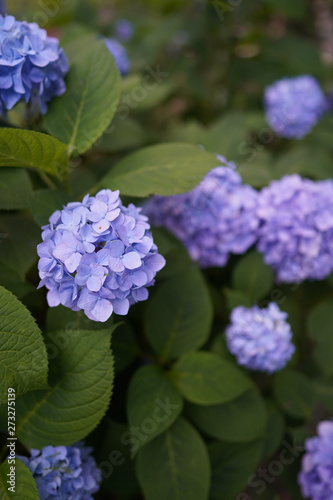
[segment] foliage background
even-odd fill
[[[89,56],[91,32],[113,37],[115,20],[124,17],[134,22],[135,36],[127,45],[133,70],[122,82],[122,97],[111,126],[93,146],[94,134],[75,145],[82,156],[72,156],[67,183],[60,182],[51,172],[6,168],[0,170],[0,284],[15,294],[36,319],[45,341],[35,348],[40,355],[15,383],[30,380],[17,401],[19,439],[26,447],[73,442],[86,436],[105,475],[101,491],[95,498],[129,499],[250,500],[301,499],[296,479],[305,438],[314,434],[317,422],[333,416],[333,344],[331,326],[333,319],[333,276],[322,282],[306,282],[300,285],[276,285],[272,273],[253,249],[245,256],[232,257],[226,267],[202,272],[190,262],[185,250],[168,233],[155,229],[154,236],[167,262],[147,303],[136,305],[118,327],[95,324],[66,308],[47,309],[44,290],[37,290],[36,247],[40,240],[40,227],[55,209],[102,184],[113,189],[120,187],[124,202],[142,202],[142,197],[156,191],[147,177],[134,177],[130,186],[113,166],[137,148],[166,142],[152,160],[161,171],[168,160],[179,173],[169,180],[176,192],[184,189],[192,164],[195,176],[203,176],[196,153],[186,153],[187,163],[179,155],[176,143],[198,144],[235,162],[245,182],[259,188],[284,175],[297,173],[315,180],[332,178],[332,115],[327,115],[303,141],[278,139],[265,123],[261,99],[266,85],[285,76],[312,74],[327,92],[333,87],[333,25],[331,3],[323,1],[232,0],[210,4],[201,1],[155,0],[118,2],[81,0],[16,1],[7,7],[17,18],[44,22],[50,34],[58,36],[71,61]],[[234,359],[227,353],[223,334],[232,308],[240,304],[264,304],[274,299],[288,314],[298,352],[285,370],[271,377],[248,373],[236,367]],[[54,410],[57,401],[49,400],[50,408],[36,409],[45,396],[45,373],[35,374],[45,359],[44,343],[49,351],[49,386],[53,387],[76,360],[88,355],[82,367],[86,384],[72,371],[69,386],[74,393],[79,384],[81,393],[70,395],[79,409],[64,409],[60,393],[54,397],[62,403]],[[10,115],[11,125],[50,133],[67,144],[65,126],[56,101],[44,121],[28,122],[20,105]],[[103,104],[107,115],[115,102],[108,88],[103,89],[102,64],[95,74],[102,76],[95,89],[97,107],[87,111],[88,120],[102,122]],[[25,308],[2,291],[1,307],[13,307],[22,323],[34,330]],[[156,409],[169,399],[173,409],[165,411],[166,419],[158,423]],[[115,375],[112,401],[107,405],[113,381],[111,356],[108,346],[111,333]],[[148,88],[146,76],[159,73],[154,87]],[[289,464],[281,463],[281,452],[288,449]],[[6,433],[6,419],[2,410],[1,430]],[[213,166],[207,152],[206,171]],[[25,424],[25,417],[30,411],[32,418]],[[94,396],[89,395],[88,387],[94,387]],[[128,435],[130,425],[137,436]],[[52,414],[51,423],[42,420]],[[4,377],[4,387],[12,382]]]

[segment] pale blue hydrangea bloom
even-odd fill
[[[19,101],[29,102],[35,109],[39,110],[44,114],[47,110],[47,104],[53,97],[62,95],[66,89],[64,78],[68,71],[68,64],[65,54],[59,46],[59,41],[54,38],[48,37],[46,31],[42,29],[35,23],[19,22],[12,16],[0,16],[0,113],[10,110]]]
[[[283,368],[291,358],[295,350],[295,348],[291,341],[292,335],[290,326],[286,321],[288,315],[280,310],[276,303],[272,302],[267,308],[261,309],[256,305],[250,308],[239,306],[232,311],[231,318],[231,324],[227,327],[226,332],[227,345],[232,354],[236,357],[238,364],[243,366],[249,369],[272,373]]]
[[[50,217],[48,225],[43,227],[42,242],[36,249],[40,258],[38,265],[41,281],[39,287],[44,286],[48,289],[47,298],[49,306],[53,307],[61,304],[75,311],[83,310],[90,320],[105,322],[114,310],[115,314],[126,315],[130,306],[136,302],[146,300],[148,296],[148,287],[154,284],[155,275],[165,264],[165,259],[157,253],[157,248],[153,241],[147,217],[141,214],[139,209],[132,204],[127,207],[123,206],[119,197],[119,191],[102,190],[94,197],[86,196],[83,201],[70,203],[61,211],[57,211]]]
[[[30,470],[35,479],[40,498],[42,500],[93,500],[93,494],[99,490],[99,485],[102,479],[101,472],[97,467],[95,460],[91,455],[92,448],[84,446],[82,441],[71,446],[46,446],[41,451],[32,449],[30,458],[20,456],[18,457]]]
[[[264,100],[267,121],[275,133],[280,137],[301,139],[312,130],[327,109],[327,103],[326,98],[318,82],[314,77],[307,75],[303,75],[298,77],[284,78],[273,83],[265,89]]]
[[[228,162],[222,157],[218,157],[219,162],[223,165],[210,171],[203,181],[193,191],[183,194],[163,197],[155,196],[144,205],[144,212],[148,214],[152,223],[157,226],[164,226],[184,243],[193,259],[199,262],[201,267],[224,266],[228,259],[230,253],[242,254],[256,242],[259,223],[256,211],[258,192],[251,187],[243,184],[240,176],[235,170],[234,164]]]
[[[132,22],[126,19],[120,19],[115,23],[115,28],[116,36],[123,42],[129,41],[133,36],[134,32],[134,28]]]
[[[131,65],[126,48],[115,38],[106,38],[105,41],[106,46],[114,58],[119,71],[122,76],[126,76],[130,71]]]
[[[295,174],[273,182],[261,190],[258,200],[257,214],[261,222],[259,233],[258,250],[263,253],[265,262],[276,270],[278,282],[297,283],[307,279],[315,279],[320,280],[326,278],[333,269],[333,180],[315,182],[308,179],[302,179],[299,175]]]
[[[324,421],[318,424],[318,437],[310,438],[306,440],[305,445],[306,452],[302,460],[302,467],[298,479],[304,498],[309,498],[312,500],[333,500],[333,421]]]

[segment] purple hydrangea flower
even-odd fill
[[[115,26],[116,36],[123,42],[129,41],[133,36],[134,30],[133,23],[130,21],[126,19],[120,19],[116,22]]]
[[[318,424],[318,437],[313,437],[306,440],[305,445],[306,452],[302,460],[302,469],[298,477],[298,480],[301,487],[302,493],[305,498],[310,498],[313,500],[333,500],[333,421],[324,421]]]
[[[45,114],[47,110],[47,104],[53,97],[62,95],[66,89],[64,78],[69,69],[66,57],[62,49],[60,49],[58,40],[47,36],[47,32],[39,27],[36,23],[19,22],[12,16],[0,16],[0,113],[10,110],[18,102],[23,100]]]
[[[252,187],[242,184],[242,180],[232,163],[227,163],[223,157],[218,157],[219,161],[224,165],[213,169],[195,189],[188,193],[168,197],[155,196],[145,204],[144,210],[149,216],[153,224],[165,227],[181,240],[187,248],[192,258],[200,263],[201,267],[222,266],[226,264],[230,253],[242,254],[256,241],[259,222],[256,213],[256,208],[258,193]]]
[[[148,298],[147,287],[153,285],[156,274],[165,264],[165,259],[157,253],[157,248],[153,241],[147,217],[141,214],[141,210],[132,205],[127,208],[123,206],[119,197],[119,191],[102,190],[94,197],[86,196],[82,202],[69,203],[62,211],[57,211],[50,217],[48,225],[43,227],[42,242],[36,249],[40,258],[38,265],[39,273],[41,279],[40,286],[44,286],[48,289],[47,298],[50,308],[61,304],[76,311],[82,310],[91,320],[105,322],[113,312],[123,315],[127,314],[129,307],[134,303]]]
[[[46,446],[41,451],[32,449],[30,458],[19,456],[20,460],[29,468],[35,480],[39,494],[41,500],[63,499],[64,500],[93,500],[93,494],[99,490],[99,485],[102,479],[101,472],[97,467],[95,460],[91,455],[92,448],[84,446],[83,442],[79,442],[72,446]]]
[[[326,98],[316,79],[311,76],[305,75],[297,77],[289,78],[284,78],[273,83],[265,89],[264,100],[267,121],[275,133],[280,137],[301,139],[315,126],[327,108],[327,103]]]
[[[333,180],[315,182],[307,179],[302,179],[297,173],[272,182],[268,187],[263,188],[259,196],[257,213],[261,221],[259,233],[258,250],[263,253],[265,262],[273,267],[280,282],[298,283],[308,278],[320,280],[326,278],[333,269]]]
[[[125,48],[117,39],[113,38],[106,38],[105,41],[106,46],[114,58],[119,71],[122,76],[126,76],[130,71],[131,65],[127,52]]]
[[[286,321],[287,313],[281,311],[276,303],[272,302],[266,309],[261,309],[257,306],[247,308],[240,306],[233,310],[231,316],[231,323],[226,330],[227,345],[232,354],[236,356],[238,364],[242,365],[249,369],[272,373],[283,368],[291,358],[295,350],[294,346],[291,342],[292,335],[290,326]]]

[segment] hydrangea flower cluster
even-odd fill
[[[231,323],[226,330],[227,345],[232,354],[236,356],[238,364],[242,365],[249,369],[272,373],[283,368],[293,355],[295,348],[291,341],[292,335],[290,326],[286,321],[288,314],[281,311],[276,303],[271,302],[266,309],[261,309],[257,306],[247,308],[240,306],[233,310],[231,316]]]
[[[306,440],[305,445],[306,452],[302,460],[302,469],[298,477],[298,480],[301,487],[302,493],[305,498],[310,498],[313,500],[333,500],[333,421],[324,421],[318,424],[318,437],[314,437]]]
[[[235,166],[219,156],[219,160],[223,165],[210,171],[203,181],[195,189],[188,193],[166,197],[156,196],[146,203],[144,210],[149,216],[152,223],[158,226],[164,226],[184,243],[193,259],[199,262],[201,267],[222,266],[226,264],[230,253],[242,254],[256,241],[259,222],[256,215],[257,193],[252,187],[243,184],[240,176],[235,170]]]
[[[165,265],[165,259],[157,253],[157,248],[153,241],[147,217],[141,214],[139,209],[131,204],[127,207],[123,206],[119,197],[119,191],[102,190],[94,197],[86,195],[82,202],[70,202],[63,210],[54,212],[49,220],[49,224],[43,227],[42,242],[36,249],[40,258],[38,266],[41,280],[40,285],[48,288],[47,298],[49,306],[53,307],[61,304],[75,311],[83,310],[90,320],[105,322],[110,317],[113,311],[117,314],[126,315],[131,304],[148,299],[148,287],[153,285],[156,273]]]
[[[264,99],[264,103],[266,111],[266,118],[273,131],[280,137],[301,139],[315,126],[327,108],[327,103],[326,98],[316,79],[308,75],[302,75],[302,76],[290,78],[284,78],[273,83],[265,89]]]
[[[105,41],[106,46],[114,58],[119,71],[122,76],[126,76],[130,71],[131,65],[127,52],[125,48],[117,39],[113,38],[106,38]]]
[[[63,51],[59,46],[59,41],[54,38],[48,37],[46,31],[42,29],[35,23],[19,22],[12,16],[0,16],[0,113],[4,114],[6,110],[10,110],[17,102],[22,101],[29,103],[44,114],[47,110],[47,104],[53,97],[62,95],[66,89],[64,78],[69,69],[67,60]]]
[[[41,451],[32,449],[30,458],[19,456],[20,460],[29,468],[35,480],[39,494],[41,500],[55,500],[60,498],[64,500],[93,500],[93,494],[99,490],[99,484],[102,478],[101,472],[97,467],[95,460],[91,455],[92,448],[84,446],[81,441],[72,446],[46,446]]]
[[[272,182],[269,186],[262,189],[259,196],[257,213],[261,221],[259,233],[258,250],[263,253],[265,262],[275,268],[279,282],[298,283],[308,278],[318,280],[326,278],[333,269],[333,180],[315,182],[307,179],[302,179],[297,173]]]
[[[130,40],[133,36],[134,30],[133,23],[130,21],[126,19],[120,19],[116,22],[115,27],[116,35],[122,42],[126,42]]]

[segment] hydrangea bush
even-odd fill
[[[333,343],[333,256],[332,39],[333,12],[329,2],[275,2],[271,0],[244,2],[118,2],[90,0],[67,2],[19,0],[0,4],[0,497],[33,500],[333,500]]]

